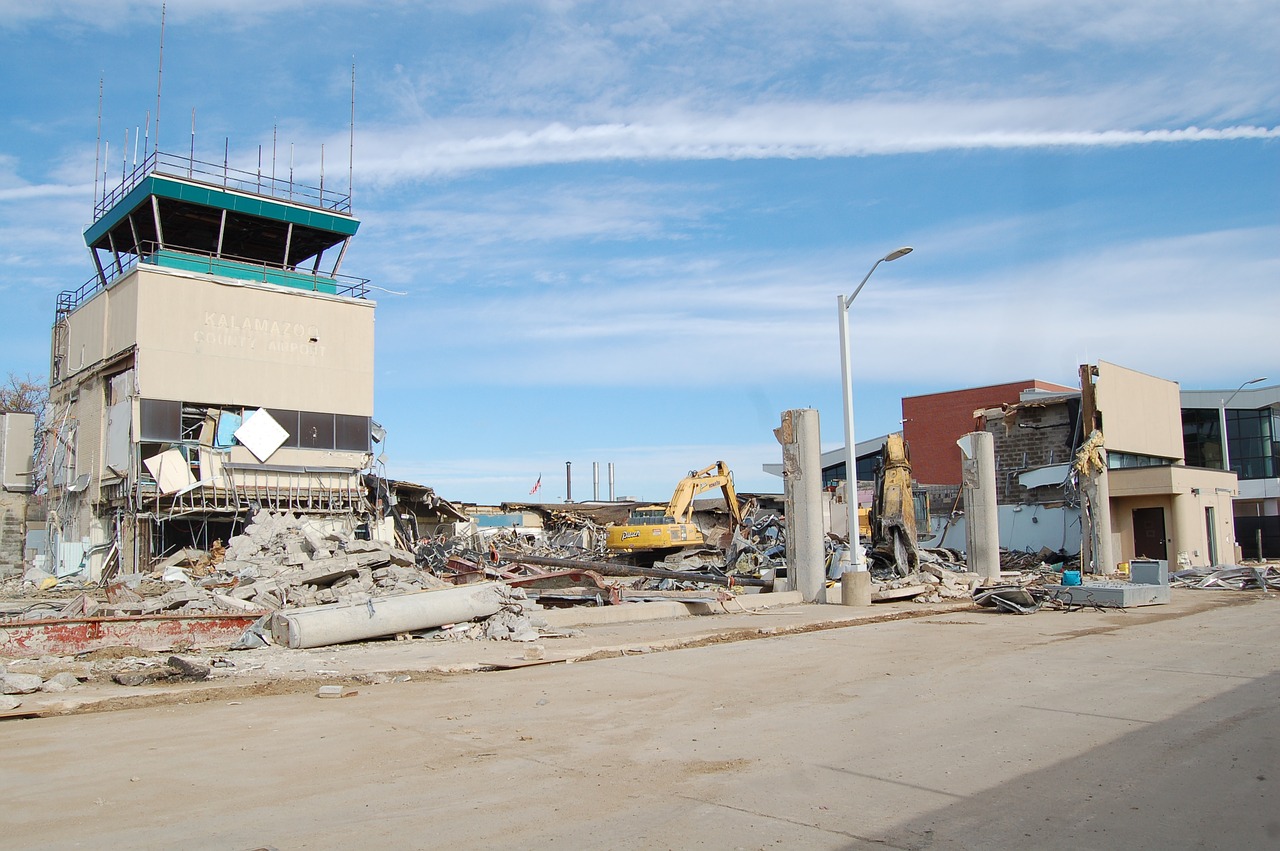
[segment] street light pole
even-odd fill
[[[843,411],[845,439],[846,501],[849,531],[849,551],[838,566],[838,571],[841,575],[849,570],[866,571],[866,565],[862,558],[858,514],[858,494],[854,424],[854,412],[851,386],[852,362],[848,323],[848,312],[849,308],[880,263],[893,261],[912,252],[914,248],[907,246],[898,249],[877,260],[850,296],[838,295],[838,306],[842,368]],[[846,557],[850,564],[846,568]]]
[[[1242,383],[1227,399],[1221,401],[1219,410],[1220,418],[1220,430],[1222,445],[1223,470],[1230,473],[1230,467],[1227,428],[1226,410],[1230,403],[1244,387],[1266,381],[1267,377],[1259,377]]]

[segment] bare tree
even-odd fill
[[[0,413],[31,413],[36,415],[38,421],[41,417],[48,398],[48,387],[39,377],[33,377],[28,373],[24,378],[9,371],[6,383],[0,386]]]

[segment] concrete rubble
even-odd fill
[[[713,519],[706,538],[728,545],[682,551],[645,569],[617,561],[605,547],[605,525],[571,509],[548,512],[539,535],[517,528],[498,528],[467,536],[418,539],[412,550],[359,538],[303,516],[259,510],[228,543],[215,542],[208,551],[182,547],[157,563],[149,574],[116,576],[102,585],[70,577],[57,578],[32,567],[22,579],[0,585],[0,597],[7,601],[0,624],[84,623],[93,620],[215,617],[240,618],[239,636],[220,645],[237,651],[278,644],[294,649],[375,638],[428,635],[447,640],[501,640],[529,642],[554,634],[538,614],[544,606],[605,605],[654,600],[719,601],[768,588],[785,573],[786,523],[776,511],[752,508],[739,528]],[[906,576],[876,575],[877,600],[910,599],[927,602],[967,597],[974,583],[963,572],[963,560],[951,550],[925,551],[919,571]],[[438,592],[480,584],[495,589],[481,606],[423,616],[443,598]],[[175,676],[173,671],[113,670],[131,683]],[[557,559],[584,562],[567,569],[554,563]],[[834,543],[828,547],[829,560],[837,555]],[[193,644],[177,639],[169,647]]]

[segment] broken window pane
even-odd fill
[[[182,403],[173,401],[141,399],[140,402],[141,440],[175,442],[181,439],[182,413]]]

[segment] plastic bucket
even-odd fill
[[[1062,573],[1062,585],[1067,586],[1078,586],[1082,585],[1082,578],[1080,570],[1076,569],[1074,570],[1064,570]]]

